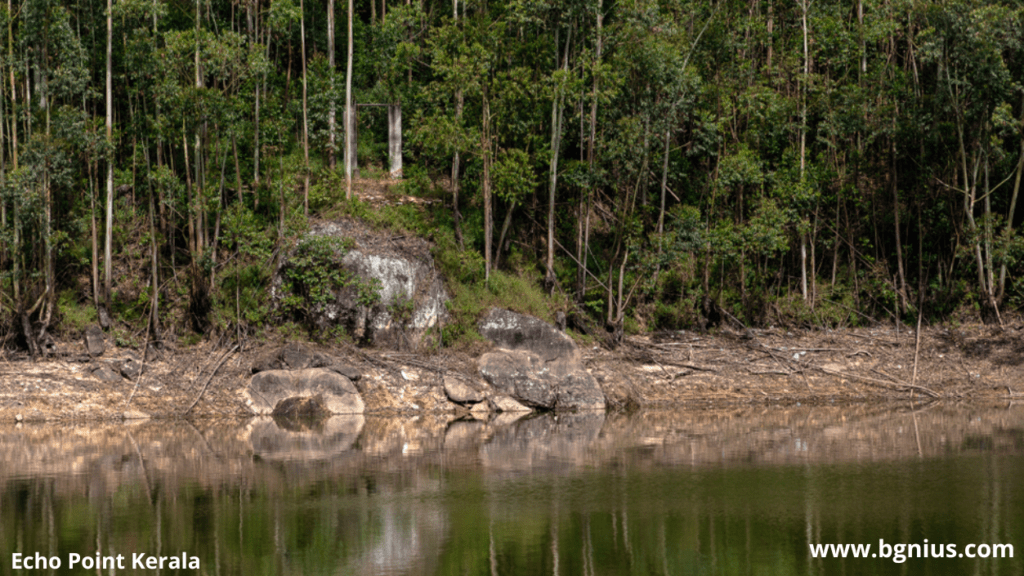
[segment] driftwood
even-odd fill
[[[183,416],[187,416],[198,403],[202,397],[216,373],[231,354],[239,348],[239,344],[234,345],[228,352],[224,354],[214,367],[196,398],[183,414]]]
[[[821,367],[812,367],[827,374],[844,378],[858,379],[873,385],[898,391],[903,391],[910,390],[919,392],[933,398],[940,398],[941,395],[930,389],[922,386],[900,382],[894,383],[884,381],[854,374],[841,372],[828,369]]]

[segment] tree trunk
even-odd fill
[[[500,260],[507,232],[510,227],[512,217],[515,207],[515,203],[510,203],[504,220],[495,252],[495,267],[496,269],[500,267]]]
[[[346,80],[345,141],[346,199],[351,201],[352,191],[352,179],[353,161],[356,151],[352,149],[353,140],[351,132],[355,123],[353,118],[352,95],[353,37],[353,0],[348,1],[348,46]]]
[[[603,0],[598,0],[596,19],[596,30],[593,84],[591,98],[590,120],[589,125],[590,131],[587,149],[588,174],[592,180],[595,174],[594,167],[596,152],[596,131],[598,108],[599,70],[603,45],[602,31],[603,23]],[[582,300],[586,292],[586,275],[589,250],[590,220],[590,204],[592,200],[592,191],[589,186],[584,195],[585,222],[583,224],[583,241],[582,256],[579,260],[580,269],[577,281],[579,288],[579,298]]]
[[[112,256],[113,202],[114,198],[113,175],[113,152],[112,123],[113,113],[112,90],[112,0],[107,0],[107,29],[105,97],[106,105],[106,116],[105,123],[107,144],[109,148],[107,160],[107,179],[106,220],[104,249],[104,282],[103,299],[107,311],[111,310]]]
[[[205,202],[204,201],[203,163],[201,135],[201,124],[197,121],[195,126],[194,151],[193,163],[195,167],[194,194],[193,199],[196,204],[189,207],[195,211],[195,243],[192,256],[193,260],[201,254],[205,246],[204,233],[204,223],[203,218]],[[196,38],[194,63],[195,71],[195,87],[197,91],[202,88],[202,75],[200,63],[200,49],[199,38],[201,17],[200,16],[200,0],[196,0],[195,30]]]
[[[395,179],[401,179],[403,176],[402,149],[402,113],[400,104],[391,104],[387,106],[388,114],[388,148],[390,168],[390,178]]]
[[[1020,145],[1020,155],[1017,167],[1017,171],[1007,219],[1007,227],[1011,237],[1014,227],[1014,221],[1017,201],[1021,187],[1022,177],[1022,173],[1024,173],[1024,98],[1022,98],[1022,110],[1021,123],[1022,135]],[[1005,284],[1007,268],[1006,263],[1002,262],[1000,270],[998,293],[998,299],[1002,300],[1005,294]]]
[[[900,220],[900,211],[898,187],[897,172],[897,159],[895,137],[895,119],[894,122],[894,132],[891,145],[892,163],[892,173],[891,177],[893,200],[893,208],[896,248],[897,262],[897,269],[899,281],[899,285],[898,289],[899,295],[899,304],[902,313],[906,313],[908,309],[907,300],[907,288],[904,270],[904,265],[902,251]]]
[[[801,116],[799,152],[800,156],[800,182],[802,186],[805,182],[806,164],[807,102],[807,90],[809,79],[809,57],[808,34],[807,16],[809,0],[802,0],[801,4],[802,12],[801,20],[803,35],[803,54],[804,58],[803,75],[803,80],[801,88]],[[801,269],[801,286],[803,301],[808,302],[807,253],[807,242],[806,233],[801,233],[800,246],[801,255],[800,259]]]
[[[482,183],[484,203],[485,267],[485,281],[489,281],[489,277],[492,266],[492,200],[490,174],[490,150],[491,146],[490,137],[490,116],[487,90],[484,88],[483,95],[482,124],[481,143],[483,159],[483,179]]]
[[[93,303],[98,309],[101,305],[99,274],[99,256],[97,226],[96,207],[96,176],[94,167],[94,163],[90,161],[88,164],[88,175],[90,194],[90,220],[91,242],[91,271],[93,295]]]
[[[150,189],[149,202],[149,222],[151,247],[151,279],[150,322],[150,330],[153,335],[154,339],[159,340],[160,336],[159,313],[159,294],[160,290],[159,277],[159,269],[158,248],[155,221],[154,193]],[[148,162],[148,146],[147,148],[147,164]],[[147,341],[143,346],[149,346]]]
[[[336,167],[336,156],[335,152],[336,144],[336,129],[335,125],[336,107],[334,97],[335,47],[334,35],[335,31],[334,14],[334,0],[328,0],[327,13],[327,41],[328,61],[330,77],[330,99],[328,117],[329,144],[328,149],[329,167],[332,172]]]
[[[464,249],[463,236],[461,226],[461,215],[459,210],[460,158],[460,153],[461,139],[456,135],[456,142],[452,168],[453,217],[454,221],[456,239],[459,245],[460,249]],[[456,129],[460,128],[464,104],[464,97],[463,92],[460,88],[456,90],[455,99],[455,117]]]
[[[188,225],[188,248],[190,255],[195,255],[197,251],[195,220],[193,214],[193,200],[194,198],[192,173],[190,169],[187,135],[185,131],[184,120],[182,136],[184,160],[184,171],[186,175],[187,209],[186,213],[186,217]]]
[[[667,187],[667,178],[669,163],[670,139],[671,129],[665,131],[663,158],[663,166],[661,182],[660,207],[657,228],[658,235],[663,234],[664,228],[665,211]],[[659,255],[661,252],[661,241],[659,238]]]
[[[304,1],[300,0],[300,29],[301,41],[302,84],[303,142],[304,159],[303,202],[304,216],[308,219],[308,198],[310,179],[308,132],[307,80],[306,46],[305,39],[305,34]]]
[[[554,244],[555,204],[560,146],[562,133],[562,120],[563,116],[562,105],[562,88],[558,87],[553,97],[552,110],[551,158],[549,165],[549,192],[547,234],[547,253],[545,283],[549,293],[553,293],[556,282],[556,276],[554,272]],[[572,35],[571,28],[567,35],[563,65],[563,71],[568,73],[568,58]],[[558,34],[556,29],[555,39],[556,71],[558,67]]]

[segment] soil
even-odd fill
[[[825,405],[914,399],[919,401],[1024,398],[1024,323],[1002,328],[979,325],[922,329],[919,348],[914,331],[876,328],[835,331],[806,331],[777,329],[736,332],[724,329],[706,334],[683,331],[629,337],[614,351],[592,345],[582,347],[586,367],[602,385],[610,409],[637,407],[721,407],[755,404]],[[139,353],[110,347],[100,358],[89,358],[82,342],[58,342],[56,355],[34,361],[25,354],[0,350],[0,421],[93,420],[251,415],[241,392],[248,383],[253,360],[281,342],[270,342],[233,352],[207,343],[187,348],[169,347],[147,358],[141,378],[101,381],[92,371],[103,364],[116,373],[123,361]],[[358,383],[369,413],[418,413],[462,410],[445,398],[442,379],[446,376],[478,381],[475,359],[466,353],[412,354],[339,345],[317,347],[363,374]]]

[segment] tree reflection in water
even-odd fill
[[[324,422],[212,421],[80,425],[25,425],[0,431],[0,559],[17,552],[54,556],[137,553],[199,556],[205,574],[584,574],[895,574],[1024,573],[1024,424],[1021,406],[932,406],[917,410],[874,407],[749,409],[625,414],[578,414],[468,421],[433,414],[410,418],[336,417]],[[909,559],[904,565],[881,559],[811,559],[807,543],[921,543],[1009,543],[1018,546],[1017,558],[1000,560]]]

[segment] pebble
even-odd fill
[[[22,422],[24,419],[23,415],[19,413],[15,415],[15,421],[18,422]]]

